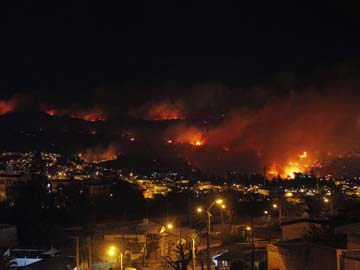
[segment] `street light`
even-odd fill
[[[251,246],[251,269],[254,269],[254,262],[255,256],[254,258],[255,250],[254,234],[254,230],[253,217],[251,220],[251,226],[247,226],[246,225],[245,230],[251,233],[250,238],[251,236],[250,240]]]
[[[207,238],[207,270],[211,270],[211,250],[210,252],[211,244],[211,210],[216,203],[218,205],[223,209],[227,207],[223,204],[223,199],[219,199],[221,198],[217,199],[210,204],[206,211],[207,215]],[[197,211],[199,213],[203,212],[202,208],[198,208]]]
[[[324,201],[325,203],[329,203],[330,205],[330,215],[333,216],[333,199],[331,198],[324,197]]]
[[[179,240],[179,245],[182,245],[182,231],[181,224],[179,221],[178,225],[179,233],[178,238],[179,238],[178,242]],[[166,226],[167,230],[171,230],[173,229],[175,225],[172,223],[168,223]]]
[[[114,257],[117,256],[118,253],[120,256],[120,270],[123,270],[123,254],[118,248],[114,246],[110,246],[108,250],[107,249],[107,253],[110,257]]]
[[[220,205],[224,202],[223,201],[222,199],[218,199],[214,202],[216,202],[216,204]]]
[[[282,215],[281,199],[280,198],[279,205],[275,203],[271,206],[275,209],[278,209],[278,220],[279,226],[281,225]]]
[[[110,257],[114,257],[116,253],[116,248],[113,246],[111,246],[108,250],[108,254]]]
[[[174,227],[173,223],[166,223],[168,224],[164,224],[161,230],[160,234],[162,235],[161,240],[161,256],[166,256],[167,254],[166,248],[165,250],[166,236],[169,230],[172,230]]]

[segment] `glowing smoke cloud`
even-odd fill
[[[354,144],[360,140],[359,124],[360,115],[358,110],[359,96],[351,93],[339,94],[334,91],[321,92],[311,91],[293,93],[284,97],[271,99],[257,110],[245,110],[237,109],[227,114],[219,125],[204,132],[200,136],[206,143],[199,153],[185,149],[181,152],[191,163],[198,164],[202,169],[209,170],[223,171],[233,168],[239,168],[243,170],[262,172],[264,167],[266,167],[269,178],[280,176],[284,178],[294,178],[294,172],[310,172],[315,168],[322,167],[322,161],[327,160],[329,151],[343,156],[353,151]],[[183,126],[171,127],[172,137],[180,141],[188,141],[189,135],[193,132]],[[168,130],[165,134],[165,139],[169,139]]]
[[[108,161],[117,159],[120,153],[115,145],[111,145],[107,147],[102,147],[100,146],[92,148],[88,148],[83,152],[79,154],[79,157],[86,162],[91,163],[96,163]]]

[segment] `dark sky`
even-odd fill
[[[345,63],[357,64],[360,46],[358,30],[360,26],[356,7],[342,1],[213,1],[177,1],[173,0],[155,1],[84,1],[80,0],[44,1],[26,0],[24,1],[5,1],[1,3],[0,26],[1,39],[0,52],[0,68],[1,90],[5,93],[28,90],[54,90],[60,93],[66,92],[77,93],[73,90],[87,90],[99,86],[106,87],[124,83],[151,81],[160,82],[181,82],[215,80],[222,80],[228,82],[260,82],[282,72],[292,73],[306,76],[315,71],[330,69]]]

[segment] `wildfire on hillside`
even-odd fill
[[[290,159],[283,163],[272,163],[267,173],[269,178],[275,178],[280,177],[283,179],[294,179],[296,173],[311,173],[312,170],[321,166],[317,160],[311,155],[307,151],[303,151],[303,152],[299,154],[294,156],[294,158]]]
[[[97,163],[104,162],[117,159],[119,155],[119,153],[117,149],[114,145],[110,145],[110,146],[104,148],[102,147],[89,148],[84,151],[84,152],[79,154],[79,158],[89,163]]]
[[[0,115],[3,115],[11,112],[15,110],[15,107],[13,103],[9,101],[4,100],[0,100]]]
[[[187,144],[196,147],[200,147],[205,145],[206,143],[205,135],[205,131],[202,130],[194,126],[179,125],[174,127],[168,131],[166,142],[169,144]],[[171,139],[168,138],[170,137]]]
[[[144,106],[138,110],[132,112],[131,114],[136,117],[142,118],[146,120],[155,121],[181,120],[185,119],[186,115],[184,105],[182,101],[177,101],[173,102],[169,101],[164,101],[157,103],[150,103]]]
[[[238,108],[231,111],[218,123],[211,123],[204,128],[197,125],[188,126],[183,123],[176,123],[165,132],[165,140],[169,140],[173,143],[186,143],[196,146],[203,146],[201,151],[190,151],[186,148],[179,148],[178,152],[190,162],[205,170],[216,170],[223,173],[230,169],[235,171],[254,172],[262,173],[265,167],[268,179],[278,178],[291,179],[295,177],[296,173],[320,173],[333,158],[348,157],[348,153],[352,153],[356,147],[360,147],[359,143],[360,133],[358,101],[354,96],[346,93],[340,94],[330,91],[323,92],[310,91],[296,92],[272,99],[257,108],[251,109],[244,109]]]
[[[72,118],[80,119],[91,122],[103,121],[107,120],[103,112],[99,110],[96,109],[92,110],[88,110],[71,112],[70,110],[68,110],[50,109],[46,111],[47,114],[51,116],[68,116]]]

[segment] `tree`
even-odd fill
[[[182,244],[181,244],[176,248],[175,252],[176,254],[176,258],[174,261],[170,256],[164,257],[164,258],[167,264],[171,266],[174,270],[187,270],[189,264],[192,259],[192,254],[191,250],[187,249],[186,250]]]
[[[0,258],[0,270],[7,270],[12,269],[16,266],[16,262],[12,260],[14,259],[9,256],[3,255],[1,255]]]

